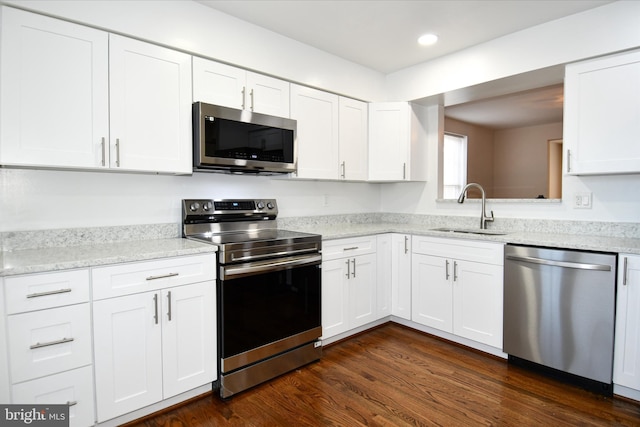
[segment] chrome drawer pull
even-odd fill
[[[343,248],[343,251],[356,250],[360,248],[357,246],[353,247],[351,247]]]
[[[65,288],[63,289],[62,289],[51,291],[35,293],[30,294],[26,295],[26,298],[35,298],[39,297],[52,295],[57,294],[68,293],[72,291],[72,289],[70,288]]]
[[[30,349],[36,349],[49,346],[61,344],[70,342],[74,341],[74,338],[63,338],[59,340],[42,343],[37,343],[33,345],[30,346]]]
[[[150,276],[145,279],[148,281],[155,280],[165,278],[174,277],[179,275],[179,273],[167,273],[169,274],[154,276]]]

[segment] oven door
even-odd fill
[[[222,373],[227,373],[316,340],[321,336],[321,255],[316,253],[306,255],[286,257],[258,262],[226,266],[221,266],[218,287],[221,364],[220,368]]]

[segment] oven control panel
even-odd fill
[[[183,222],[188,223],[195,220],[200,221],[220,222],[241,217],[245,219],[275,219],[278,213],[277,204],[275,199],[182,199]]]

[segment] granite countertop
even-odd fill
[[[216,252],[215,246],[178,237],[178,229],[175,224],[151,225],[86,229],[74,229],[5,233],[3,250],[0,254],[0,276],[4,276],[79,268]],[[392,220],[386,222],[383,215],[347,218],[343,217],[313,217],[289,219],[278,223],[278,228],[322,235],[323,240],[328,240],[386,233],[399,233],[425,236],[472,240],[618,253],[640,254],[640,227],[636,224],[565,222],[550,221],[544,222],[508,222],[504,219],[502,227],[490,227],[490,231],[501,231],[502,235],[486,235],[435,231],[434,228],[453,226],[460,228],[477,228],[474,218],[455,223],[455,218],[445,217],[418,217],[404,218],[395,214],[388,217]],[[44,243],[48,247],[35,247]]]
[[[621,253],[640,254],[640,238],[618,237],[613,237],[582,234],[552,233],[517,231],[512,232],[506,231],[501,235],[487,235],[434,231],[433,228],[439,228],[432,225],[389,223],[372,223],[362,224],[344,223],[335,225],[315,225],[307,227],[292,227],[297,231],[321,234],[324,240],[355,237],[367,235],[386,233],[400,233],[436,237],[454,238],[472,240],[540,246],[559,248]]]
[[[110,264],[147,260],[168,257],[182,256],[215,252],[217,248],[215,246],[180,238],[129,241],[106,243],[97,243],[85,245],[76,245],[64,247],[49,247],[0,252],[0,276],[7,276],[21,274],[89,267]]]

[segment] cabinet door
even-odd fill
[[[139,41],[110,34],[109,66],[110,74],[111,161],[111,167],[129,170],[188,174],[192,172],[191,143],[191,106],[192,102],[191,87],[191,57],[184,53]]]
[[[98,422],[104,421],[162,400],[162,355],[160,307],[160,292],[150,292],[94,302],[93,307],[95,371],[97,410]]]
[[[102,143],[107,144],[109,136],[108,87],[108,33],[78,25],[14,9],[3,7],[1,31],[0,98],[0,160],[1,164],[61,167],[98,167],[107,165],[109,160],[102,158]]]
[[[351,262],[350,274],[350,278],[348,282],[349,292],[349,330],[364,325],[377,319],[376,294],[377,293],[376,282],[376,254],[369,254],[347,259]]]
[[[340,97],[339,102],[339,128],[340,178],[350,180],[367,180],[368,176],[368,107],[367,103],[347,98]]]
[[[247,72],[247,76],[245,96],[248,97],[245,102],[246,108],[257,113],[289,118],[290,116],[290,84],[285,81],[255,73]]]
[[[164,399],[214,381],[216,377],[216,350],[215,281],[210,281],[197,284],[168,289],[162,292],[162,303],[163,395]]]
[[[465,261],[453,260],[453,299],[454,303],[453,314],[453,333],[460,336],[498,348],[502,348],[503,310],[503,271],[501,266],[492,265]]]
[[[640,132],[640,50],[629,53],[625,53],[566,66],[564,120],[564,141],[570,150],[567,157],[567,172],[576,174],[640,173],[640,146],[637,142],[637,136]]]
[[[453,296],[451,280],[453,265],[448,259],[426,255],[413,254],[412,259],[412,312],[411,319],[415,322],[447,332],[453,332]]]
[[[196,102],[201,102],[233,108],[240,109],[245,109],[245,100],[244,96],[246,79],[246,71],[235,67],[209,60],[197,57],[193,57],[193,100]]]
[[[297,134],[298,164],[297,177],[315,179],[339,179],[338,113],[339,104],[337,95],[332,94],[293,84],[291,84],[291,118],[297,120]]]
[[[619,257],[617,293],[614,363],[614,372],[613,379],[614,383],[640,391],[640,260],[640,256],[624,255]]]
[[[349,259],[336,259],[322,262],[322,325],[323,331],[322,338],[326,339],[346,331],[349,329],[348,318],[348,302],[349,294],[347,274]]]
[[[407,179],[410,142],[411,113],[409,104],[405,102],[391,102],[389,103],[373,103],[369,105],[369,179],[377,181],[401,181]]]
[[[17,384],[12,387],[13,402],[23,404],[27,403],[39,405],[56,404],[69,404],[69,427],[83,427],[95,424],[93,373],[91,365],[80,368]]]
[[[391,265],[392,313],[392,315],[411,320],[411,236],[402,234],[392,234]]]
[[[377,314],[377,318],[379,319],[392,314],[392,277],[394,272],[392,270],[392,238],[393,234],[382,234],[377,236],[376,245],[377,249],[376,268],[376,274],[377,290],[376,294]]]

